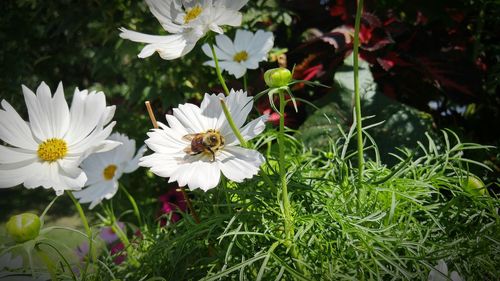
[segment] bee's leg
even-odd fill
[[[210,148],[208,148],[208,149],[212,155],[213,159],[212,157],[212,161],[215,161],[215,152]]]

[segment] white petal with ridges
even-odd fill
[[[0,110],[0,139],[13,146],[18,147],[32,151],[36,151],[38,148],[38,143],[34,139],[29,126],[19,115],[11,105],[3,99],[1,103],[4,110]]]
[[[264,157],[257,151],[243,148],[241,147],[233,146],[231,147],[227,147],[223,150],[217,158],[220,168],[222,172],[227,178],[236,182],[241,182],[245,179],[250,178],[257,174],[260,168],[260,166],[264,161]]]

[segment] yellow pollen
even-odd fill
[[[233,58],[234,60],[235,61],[239,63],[239,62],[246,61],[248,58],[248,53],[246,51],[242,51],[237,53],[236,53]]]
[[[62,159],[67,153],[67,145],[64,140],[55,138],[50,138],[52,139],[48,139],[40,144],[37,151],[37,154],[40,159],[44,161],[53,162],[57,160]]]
[[[103,172],[103,177],[104,175],[105,180],[112,180],[114,176],[117,169],[117,166],[112,164],[105,168]]]
[[[188,10],[187,10],[186,14],[184,18],[184,23],[186,24],[195,19],[199,16],[202,11],[202,8],[198,5],[196,5],[196,6]]]

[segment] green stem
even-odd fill
[[[39,246],[37,245],[35,248],[37,254],[40,258],[47,268],[51,277],[51,280],[59,280],[58,276],[57,275],[57,270],[54,264],[47,254],[41,250]]]
[[[120,227],[115,219],[113,219],[113,223],[111,227],[113,231],[118,237],[123,244],[126,251],[128,260],[133,266],[137,267],[140,265],[139,264],[135,258],[131,250],[132,250],[130,246],[130,242],[126,235]]]
[[[124,192],[131,204],[133,208],[135,216],[137,217],[139,225],[142,226],[142,220],[138,206],[135,200],[122,184],[119,184],[119,188]]]
[[[83,276],[83,280],[85,280],[86,273],[90,262],[95,262],[95,255],[92,253],[94,252],[93,245],[93,241],[91,229],[88,223],[87,219],[83,210],[80,204],[75,198],[72,192],[71,191],[67,191],[67,193],[70,198],[73,202],[80,216],[81,220],[86,232],[89,242],[89,253],[88,253],[90,256],[86,263],[82,276]]]
[[[246,141],[244,139],[239,130],[235,124],[224,100],[222,99],[220,99],[220,101],[223,111],[230,126],[233,132],[238,139],[242,147],[247,147]]]
[[[363,0],[358,0],[357,13],[356,12],[354,40],[353,53],[354,80],[355,100],[356,122],[357,135],[357,139],[358,165],[358,183],[360,187],[362,183],[362,177],[364,165],[363,150],[362,122],[361,115],[361,107],[359,87],[359,73],[358,69],[359,65],[359,34],[361,17],[363,6]]]
[[[228,88],[223,77],[222,76],[221,69],[220,69],[218,60],[216,54],[213,44],[209,44],[212,51],[213,56],[215,64],[217,76],[223,88],[226,95],[230,95],[228,94],[230,93]]]
[[[280,104],[279,107],[280,116],[279,127],[279,133],[277,138],[279,150],[279,172],[282,191],[282,198],[284,211],[285,223],[285,229],[286,239],[290,241],[293,237],[294,229],[291,220],[290,204],[288,195],[287,186],[286,174],[285,159],[285,154],[284,147],[285,149],[284,136],[284,113],[285,105],[284,92],[280,90],[279,95]]]
[[[284,140],[285,136],[284,123],[284,114],[286,102],[285,101],[285,95],[284,91],[279,91],[279,102],[280,100],[279,109],[280,116],[279,127],[279,131],[277,139],[278,143],[279,151],[279,173],[281,185],[282,193],[283,210],[284,220],[285,236],[287,245],[290,249],[291,254],[296,266],[301,272],[306,273],[306,270],[301,263],[299,254],[293,242],[294,234],[294,229],[291,212],[291,207],[288,194],[287,185],[286,173],[285,154],[285,144]]]

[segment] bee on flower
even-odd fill
[[[239,141],[233,132],[223,112],[221,105],[221,100],[226,103],[236,126],[245,140],[251,139],[258,135],[265,129],[266,114],[244,125],[253,104],[253,99],[241,90],[237,91],[231,90],[230,95],[226,97],[222,94],[206,94],[200,106],[188,103],[179,105],[179,107],[173,109],[173,115],[166,115],[168,125],[159,123],[160,128],[148,133],[147,145],[154,153],[140,159],[139,165],[150,168],[156,175],[169,178],[169,182],[178,182],[179,186],[187,186],[191,189],[200,188],[205,191],[216,187],[220,180],[221,171],[229,180],[240,182],[257,174],[260,166],[264,161],[264,156],[257,151],[239,146]]]

